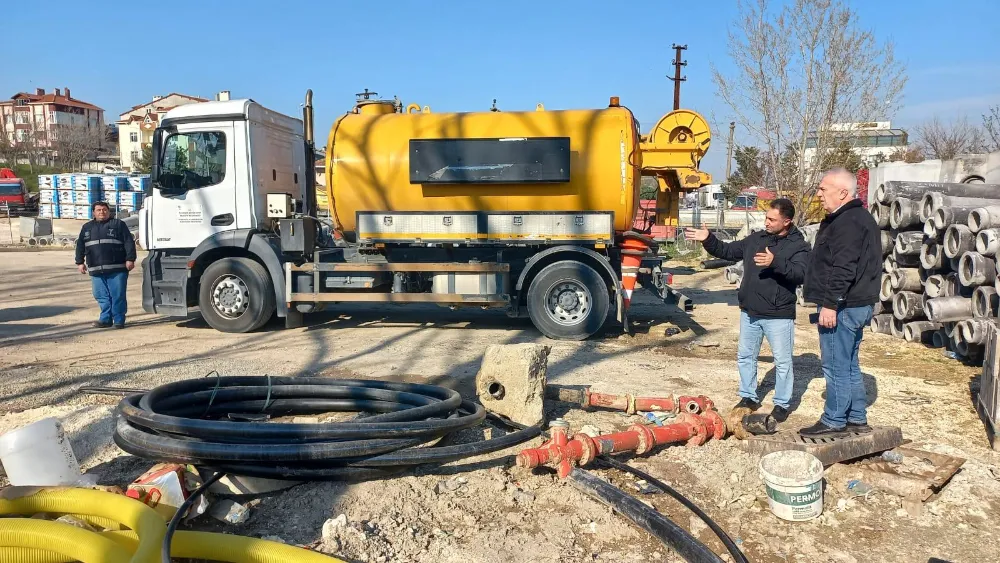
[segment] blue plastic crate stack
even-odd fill
[[[129,188],[127,177],[119,175],[104,175],[102,178],[103,200],[112,206],[117,206],[119,203],[118,193],[123,191],[127,191]]]
[[[61,218],[60,206],[57,192],[58,184],[58,175],[47,174],[49,175],[39,175],[38,179],[39,193],[39,216],[45,218]]]
[[[150,175],[127,176],[128,190],[119,192],[118,197],[119,199],[118,204],[120,209],[132,212],[136,211],[141,207],[145,192],[150,189]]]
[[[73,177],[73,183],[74,195],[73,200],[75,212],[73,216],[77,219],[84,219],[88,220],[92,218],[92,205],[97,202],[103,200],[102,176],[95,174],[75,174]]]
[[[56,180],[56,192],[57,198],[60,208],[60,218],[75,218],[74,197],[74,178],[72,174],[60,174],[54,176]]]
[[[146,191],[150,188],[150,175],[138,175],[136,176],[129,176],[128,181],[131,191],[139,192],[142,193]]]
[[[99,201],[107,202],[113,209],[134,212],[141,207],[144,193],[150,186],[150,179],[148,175],[131,176],[87,174],[61,174],[39,175],[39,216],[45,218],[71,218],[87,220],[92,219],[92,205]]]

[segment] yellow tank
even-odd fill
[[[486,212],[533,211],[613,211],[616,231],[631,229],[638,204],[644,142],[631,112],[614,101],[605,109],[546,111],[540,104],[536,111],[518,112],[431,113],[430,108],[411,103],[403,112],[397,112],[391,102],[364,101],[334,123],[327,142],[326,181],[332,216],[345,234],[354,233],[357,211],[423,212],[428,211],[482,211]],[[497,183],[411,183],[410,139],[515,139],[546,137],[569,137],[569,182],[503,184]],[[696,169],[700,156],[684,160]],[[702,172],[697,186],[711,180]],[[695,135],[682,136],[685,143],[693,142]],[[677,144],[676,134],[669,139]],[[662,169],[648,174],[663,174]]]

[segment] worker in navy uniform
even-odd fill
[[[124,328],[127,309],[127,281],[129,273],[134,267],[136,258],[136,249],[133,237],[125,223],[112,217],[109,205],[104,202],[97,202],[92,205],[93,220],[89,221],[83,225],[76,246],[75,261],[81,274],[90,274],[91,278],[93,295],[100,306],[100,316],[93,326],[100,328]]]

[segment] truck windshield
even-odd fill
[[[224,179],[226,171],[226,141],[224,133],[213,131],[207,132],[181,133],[168,137],[163,150],[160,178],[160,182],[172,189],[190,190],[218,184]]]
[[[0,183],[0,196],[12,196],[21,195],[22,193],[21,185],[16,183]]]

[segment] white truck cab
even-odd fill
[[[168,111],[157,133],[158,185],[140,210],[141,240],[148,250],[195,248],[204,241],[226,232],[244,229],[268,230],[266,199],[268,193],[290,193],[296,199],[304,198],[308,173],[305,169],[303,122],[267,109],[251,100],[234,100],[184,105]]]
[[[256,305],[262,306],[250,325],[260,325],[276,311],[283,317],[288,309],[271,280],[266,285],[275,299],[249,299],[262,270],[271,279],[282,279],[280,251],[267,210],[267,194],[285,194],[302,203],[314,182],[314,172],[307,167],[307,149],[302,121],[274,112],[249,99],[188,104],[168,111],[154,135],[152,188],[140,211],[140,241],[150,254],[144,263],[143,305],[146,311],[186,317],[189,305],[205,305],[199,295],[188,295],[204,288],[188,282],[197,278],[224,255],[223,267],[214,268],[209,300],[216,305],[215,318],[208,319],[213,326],[232,324],[231,331],[249,330],[245,313]]]

